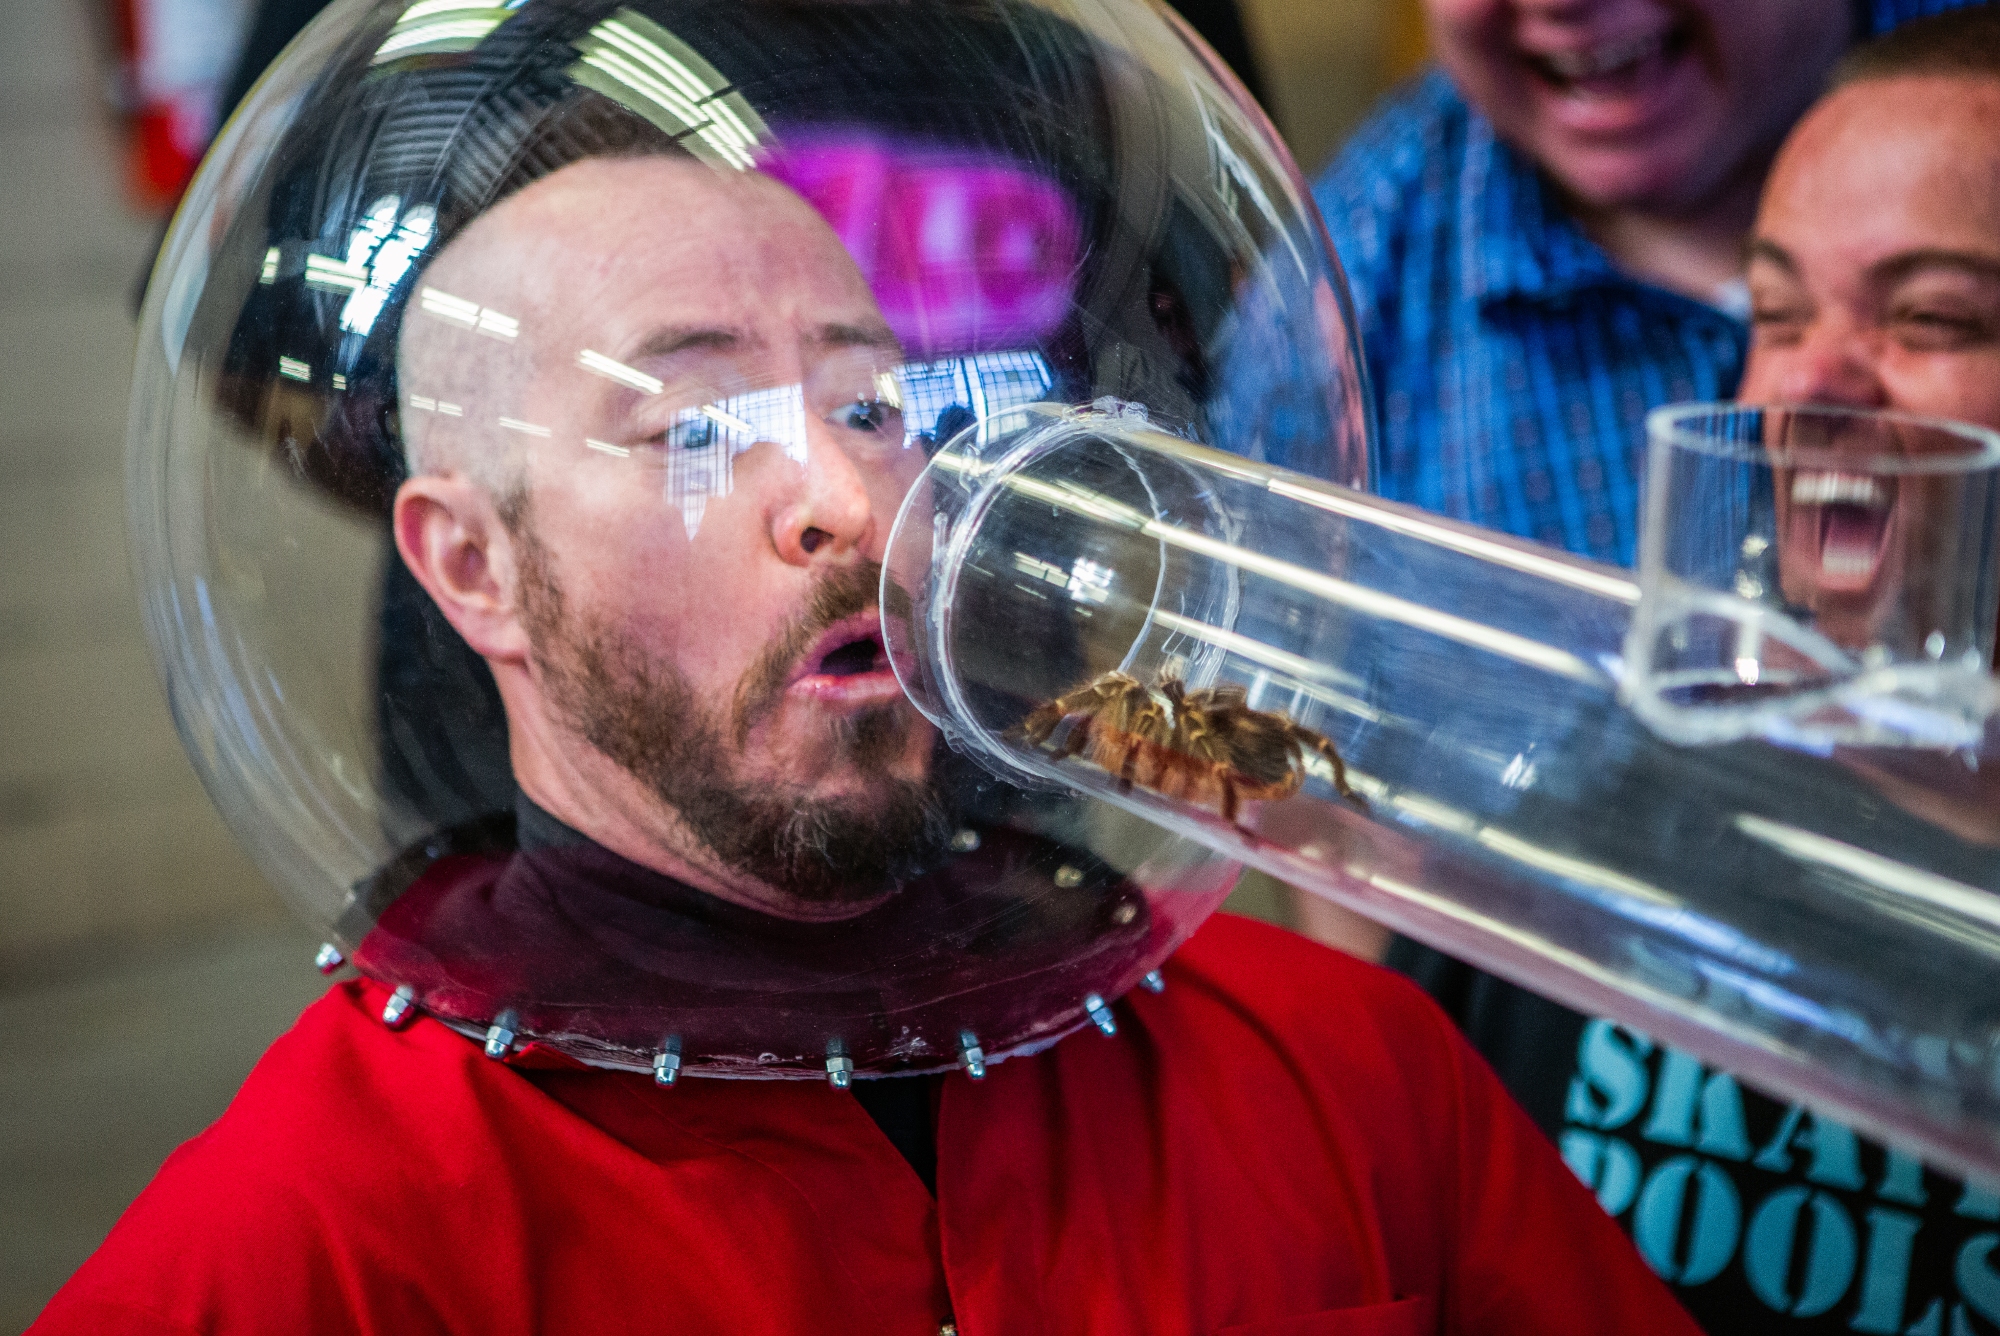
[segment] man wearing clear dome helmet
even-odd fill
[[[1414,988],[1273,930],[1207,916],[1234,869],[1085,798],[1026,787],[954,753],[903,695],[881,635],[889,529],[941,437],[992,441],[1107,394],[1202,438],[1250,450],[1299,430],[1339,458],[1357,388],[1341,338],[1301,344],[1282,413],[1229,403],[1223,370],[1278,329],[1329,327],[1324,249],[1264,131],[1153,12],[1117,4],[967,6],[854,3],[352,9],[309,35],[227,139],[162,270],[192,275],[151,300],[146,375],[178,397],[141,425],[141,467],[162,470],[168,551],[139,535],[167,671],[224,810],[360,969],[272,1049],[220,1124],[180,1152],[41,1319],[42,1331],[1679,1331],[1686,1319],[1480,1064]],[[300,578],[293,553],[327,537],[327,493],[347,498],[344,535],[423,591],[422,645],[355,645],[369,708],[327,687],[332,547]],[[468,648],[501,704],[514,810],[491,810],[460,781],[486,747],[482,698],[435,665]],[[1024,541],[1013,570],[1096,617],[1121,614],[1088,568]],[[1016,645],[996,620],[991,651],[1020,656],[1020,711],[1092,666],[1064,644]]]

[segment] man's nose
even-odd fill
[[[857,551],[868,557],[880,537],[873,502],[862,471],[844,449],[810,429],[801,483],[792,500],[778,507],[772,517],[774,547],[786,561],[800,566],[842,558]]]
[[[1879,371],[1880,343],[1853,327],[1830,323],[1813,328],[1794,348],[1784,351],[1784,371],[1777,379],[1778,398],[1784,402],[1825,404],[1861,408],[1887,407],[1887,393]]]

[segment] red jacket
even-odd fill
[[[379,987],[355,982],[336,988],[270,1049],[219,1123],[180,1149],[40,1319],[34,1332],[373,1333],[935,1333],[949,1320],[966,1336],[1404,1333],[1688,1333],[1695,1328],[1430,1001],[1400,979],[1260,924],[1221,917],[1198,933],[1167,968],[1167,991],[1122,1001],[1116,1038],[1081,1032],[1041,1055],[1000,1063],[981,1084],[955,1074],[941,1083],[936,1200],[854,1099],[819,1083],[686,1080],[670,1091],[639,1075],[501,1065],[434,1021],[386,1030]]]

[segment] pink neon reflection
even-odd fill
[[[928,356],[1031,344],[1053,331],[1067,311],[1081,230],[1073,204],[1054,183],[999,156],[981,158],[857,134],[793,140],[763,170],[789,185],[828,219],[873,287],[884,316],[911,355]]]

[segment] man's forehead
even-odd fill
[[[2000,82],[1956,80],[1958,97],[1940,96],[1939,79],[1865,81],[1839,90],[1809,116],[1789,143],[1768,185],[1756,232],[1794,254],[1835,244],[1841,249],[1876,254],[1958,249],[1992,253],[2000,207]]]
[[[788,298],[826,309],[800,313],[812,326],[880,324],[865,284],[832,230],[807,203],[782,184],[755,172],[722,172],[685,157],[655,156],[585,160],[562,168],[496,205],[449,244],[431,268],[432,280],[466,299],[492,305],[511,300],[534,323],[616,325],[627,346],[665,329],[741,331],[761,316],[782,314]]]

